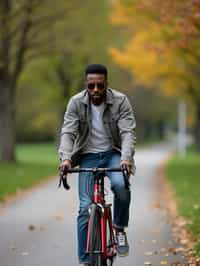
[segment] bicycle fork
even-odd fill
[[[98,203],[92,203],[97,205],[98,206],[98,210],[100,214],[100,225],[101,245],[101,250],[96,251],[96,253],[100,253],[103,254],[103,258],[105,259],[114,257],[116,254],[116,252],[114,248],[115,243],[114,240],[114,234],[112,224],[111,204],[107,204],[104,206]],[[91,254],[90,236],[91,232],[90,233],[91,227],[91,219],[89,219],[88,224],[87,240],[86,251],[87,254]],[[89,216],[90,214],[90,208],[91,210],[90,206],[88,210],[89,212]]]

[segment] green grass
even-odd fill
[[[171,183],[176,195],[178,206],[178,211],[181,215],[185,217],[191,221],[187,226],[188,228],[196,239],[200,239],[200,153],[195,152],[194,148],[190,148],[187,154],[184,158],[181,158],[176,155],[170,160],[168,165],[166,169],[166,173],[170,182]],[[200,256],[200,243],[197,242],[195,246],[195,250],[198,256]]]
[[[35,144],[23,144],[17,145],[16,152],[17,159],[17,163],[0,163],[0,201],[2,201],[7,195],[16,193],[20,189],[24,189],[30,187],[35,184],[39,181],[48,177],[49,176],[54,175],[58,173],[58,158],[56,148],[54,144],[46,143],[39,143]]]

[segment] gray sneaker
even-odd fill
[[[116,232],[116,245],[117,243],[116,249],[119,256],[127,256],[129,252],[129,245],[127,239],[126,233],[124,232]]]

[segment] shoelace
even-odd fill
[[[125,239],[125,235],[123,233],[119,232],[117,235],[118,245],[121,246],[125,246],[125,242],[126,244]]]

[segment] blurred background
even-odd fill
[[[25,160],[29,151],[33,152],[38,142],[40,147],[46,149],[45,157],[51,156],[51,149],[57,148],[59,141],[59,134],[67,102],[72,95],[83,89],[84,71],[86,65],[95,62],[105,64],[109,70],[109,83],[111,87],[120,90],[128,95],[136,114],[137,124],[137,137],[138,143],[144,143],[161,140],[180,129],[182,136],[186,130],[192,135],[196,148],[200,151],[200,124],[199,51],[198,47],[200,30],[199,21],[200,12],[199,1],[167,1],[161,5],[159,0],[145,1],[103,1],[95,2],[91,0],[81,1],[76,0],[70,1],[59,0],[55,6],[54,1],[24,0],[17,1],[7,0],[2,0],[0,4],[0,162],[19,162]],[[57,155],[51,159],[57,163]],[[184,136],[181,142],[184,150]],[[46,158],[40,158],[43,162]]]
[[[185,177],[185,184],[180,193],[189,193],[183,189],[189,188],[189,192],[194,191],[195,187],[190,187],[191,183],[196,184],[196,190],[199,183],[200,119],[200,54],[199,50],[200,34],[200,0],[165,0],[103,0],[99,1],[87,0],[82,1],[50,0],[0,0],[0,200],[4,199],[9,194],[30,186],[42,178],[56,174],[59,162],[57,154],[57,148],[59,144],[59,135],[66,106],[70,97],[84,88],[84,71],[86,64],[97,63],[105,64],[108,68],[109,86],[126,93],[132,104],[135,112],[137,124],[137,138],[138,146],[160,142],[178,135],[177,148],[180,155],[175,156],[168,172],[170,176],[179,176],[184,173],[189,173],[191,182]],[[196,200],[191,199],[192,204],[196,206],[192,214],[199,212],[199,195],[196,191]],[[193,143],[186,152],[186,132],[191,138]],[[197,219],[199,224],[199,214]]]
[[[16,144],[22,143],[45,142],[53,142],[58,141],[60,128],[67,102],[72,95],[83,89],[84,69],[87,64],[95,62],[106,64],[109,70],[109,85],[126,93],[132,103],[136,113],[138,142],[163,139],[169,131],[177,130],[177,107],[180,101],[187,101],[187,112],[186,121],[188,129],[196,139],[196,143],[200,149],[199,124],[200,116],[199,61],[198,45],[199,41],[199,5],[198,1],[181,1],[167,1],[160,9],[159,1],[101,1],[97,3],[89,0],[83,1],[65,1],[59,0],[55,6],[54,1],[22,0],[18,1],[2,0],[0,6],[0,122],[0,161],[16,161]]]

